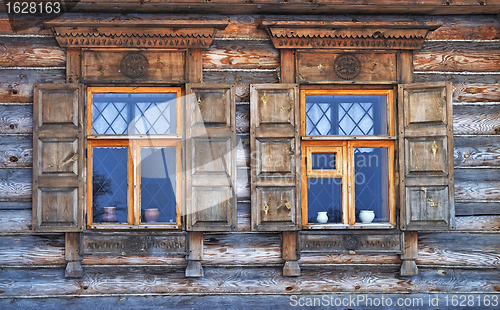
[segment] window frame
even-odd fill
[[[301,199],[302,225],[303,229],[392,229],[397,228],[396,217],[396,168],[395,163],[396,133],[395,100],[397,93],[393,86],[378,87],[374,86],[367,87],[362,85],[351,87],[353,86],[331,85],[306,87],[300,90],[301,152]],[[306,99],[308,95],[385,95],[387,99],[386,115],[387,121],[387,135],[306,135],[306,124],[307,120]],[[387,148],[388,216],[388,222],[363,224],[364,223],[356,223],[355,212],[355,174],[354,149],[360,147]],[[342,212],[341,219],[342,223],[308,223],[308,177],[323,178],[330,177],[341,178],[341,208]],[[318,173],[311,169],[310,153],[319,153],[328,149],[342,149],[341,163],[335,170]]]
[[[182,229],[181,217],[182,205],[182,164],[181,154],[183,130],[183,109],[181,99],[184,92],[183,88],[179,86],[87,86],[86,91],[86,101],[87,105],[86,120],[87,176],[87,229],[94,230],[162,229],[175,230]],[[170,93],[176,95],[176,134],[113,134],[97,135],[92,133],[93,94],[101,94],[104,93]],[[141,223],[141,147],[175,147],[176,168],[176,182],[174,191],[176,199],[175,218],[175,223]],[[92,189],[93,165],[93,151],[94,147],[127,147],[127,223],[93,223]]]

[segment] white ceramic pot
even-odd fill
[[[145,214],[146,221],[149,223],[153,223],[156,222],[156,221],[159,216],[159,212],[157,208],[149,208],[151,209],[146,209]]]
[[[327,223],[328,221],[328,219],[327,212],[318,212],[317,218],[317,222],[320,223]]]
[[[360,217],[361,222],[365,224],[370,223],[374,220],[375,216],[374,211],[370,210],[361,210],[359,214],[359,219]]]

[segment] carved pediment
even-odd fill
[[[282,49],[385,49],[400,49],[411,50],[420,49],[428,32],[437,29],[441,25],[431,24],[405,24],[353,23],[321,22],[292,22],[280,21],[268,22],[264,21],[259,26],[266,29],[276,49]]]
[[[119,24],[111,25],[100,23],[73,23],[69,21],[61,22],[52,21],[44,25],[53,29],[56,39],[61,47],[119,47],[123,48],[127,47],[140,48],[208,48],[213,40],[217,29],[224,29],[228,23],[227,21],[220,21],[200,22],[196,21],[168,23],[164,22],[155,24],[154,23],[129,25],[125,24]]]

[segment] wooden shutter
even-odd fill
[[[251,157],[251,201],[252,231],[288,231],[300,229],[301,218],[299,198],[300,192],[300,138],[299,103],[298,84],[263,84],[250,86],[250,119],[251,127],[250,131]]]
[[[83,114],[83,86],[78,84],[40,84],[34,86],[33,171],[33,229],[38,231],[61,232],[82,231],[84,227],[84,178],[85,144]]]
[[[236,157],[235,98],[234,85],[216,84],[186,84],[186,119],[185,123],[186,143],[185,161],[186,165],[186,199],[187,231],[228,231],[236,229],[237,220],[236,215]]]
[[[452,87],[450,83],[441,82],[439,83],[428,83],[399,85],[399,144],[401,181],[400,185],[401,217],[401,228],[405,230],[431,230],[454,229],[454,181],[452,115]]]

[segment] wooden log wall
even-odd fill
[[[279,83],[279,52],[274,49],[265,31],[257,28],[260,21],[285,18],[281,16],[236,15],[227,17],[231,23],[224,31],[219,31],[212,45],[203,55],[203,74],[205,83],[236,83],[237,131],[240,144],[237,151],[238,197],[238,232],[205,234],[204,253],[205,278],[187,280],[183,275],[186,259],[180,256],[92,256],[83,258],[84,279],[64,280],[64,234],[33,234],[31,226],[33,83],[63,83],[65,79],[66,50],[60,48],[50,32],[35,20],[27,19],[23,22],[33,26],[18,33],[11,32],[7,16],[3,13],[0,17],[0,305],[21,297],[77,296],[93,294],[109,296],[133,294],[226,294],[243,293],[268,294],[300,294],[324,292],[385,293],[467,292],[500,293],[500,148],[500,25],[498,16],[384,16],[293,16],[297,20],[320,19],[342,21],[426,21],[444,24],[441,28],[431,33],[423,48],[414,54],[415,82],[452,80],[454,87],[454,123],[457,230],[450,232],[419,233],[419,256],[417,260],[421,276],[403,279],[399,275],[399,255],[312,255],[302,255],[303,276],[298,278],[281,277],[281,242],[279,233],[250,233],[249,138],[249,85],[255,83]],[[136,20],[160,17],[144,15],[122,16],[109,15],[93,16],[104,22],[116,18]],[[163,19],[182,19],[186,16],[167,16]],[[91,18],[87,15],[76,15],[71,18]],[[207,18],[201,15],[190,15],[189,18]]]

